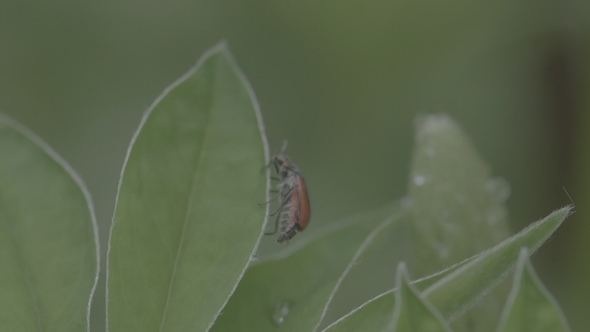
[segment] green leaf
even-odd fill
[[[537,250],[544,242],[559,226],[569,214],[573,207],[569,206],[555,211],[545,218],[530,225],[530,226],[491,249],[480,254],[442,273],[423,279],[428,286],[422,293],[443,315],[448,320],[452,320],[468,309],[503,279],[514,266],[518,258],[520,248],[524,246]],[[395,301],[393,291],[389,291],[364,304],[324,330],[327,331],[354,331],[365,330],[366,326],[372,326],[374,321],[385,321],[393,309]],[[415,284],[420,290],[420,280]]]
[[[518,258],[521,247],[530,247],[534,253],[561,224],[571,212],[572,207],[568,206],[554,212],[545,218],[535,223],[488,251],[481,254],[477,258],[461,267],[436,283],[424,290],[423,294],[440,310],[447,319],[452,320],[470,308],[490,290],[500,282],[512,270]]]
[[[422,297],[417,289],[410,282],[404,262],[398,265],[395,298],[395,305],[392,320],[388,330],[398,332],[450,332],[451,330],[440,313],[426,300]]]
[[[34,134],[8,118],[0,115],[0,330],[13,332],[30,331],[82,331],[88,329],[88,317],[91,299],[98,276],[98,245],[96,224],[89,194],[79,178],[61,158]]]
[[[305,247],[280,260],[263,262],[249,269],[212,330],[221,331],[313,331],[321,321],[326,309],[326,305],[333,296],[337,284],[345,271],[353,261],[353,257],[365,239],[379,223],[397,222],[408,213],[406,207],[395,205],[370,211],[335,223],[340,228],[316,238]]]
[[[391,322],[391,310],[395,309],[396,299],[395,293],[396,287],[382,294],[363,304],[326,328],[321,331],[338,331],[376,331],[386,329]],[[468,260],[432,275],[412,282],[417,289],[424,289],[437,282],[474,258],[473,257]]]
[[[334,295],[325,306],[326,313],[319,327],[324,328],[352,310],[359,305],[390,289],[395,286],[396,264],[407,258],[410,244],[411,218],[405,215],[401,220],[390,220],[382,223],[373,230],[358,249],[335,288]],[[409,209],[411,202],[405,198],[400,201]]]
[[[544,286],[536,274],[530,262],[527,248],[522,248],[516,269],[512,289],[502,315],[502,318],[497,330],[499,332],[569,332],[570,330],[559,306],[555,300]]]
[[[426,275],[476,254],[495,245],[509,236],[507,210],[504,204],[510,193],[510,186],[503,178],[491,177],[491,172],[485,163],[479,156],[469,138],[448,115],[426,115],[417,120],[416,146],[414,150],[409,192],[413,202],[413,238],[417,259],[416,270],[419,275]],[[506,282],[488,295],[485,301],[476,307],[473,312],[453,324],[453,329],[459,332],[489,332],[498,320],[504,300],[509,290],[509,286]]]
[[[392,317],[392,313],[396,303],[395,292],[392,290],[377,297],[365,303],[348,314],[330,325],[321,331],[328,332],[345,332],[368,331],[381,331],[387,328],[391,322]]]
[[[268,151],[255,98],[246,80],[237,68],[225,46],[221,44],[207,52],[191,70],[163,93],[145,115],[129,149],[120,183],[109,247],[108,276],[108,328],[110,332],[205,330],[211,325],[234,290],[250,261],[262,234],[267,209],[258,204],[266,200],[268,172],[264,171]]]
[[[396,289],[394,288],[385,292],[366,302],[357,308],[353,310],[323,330],[324,331],[370,331],[382,329],[389,323],[390,317],[387,313],[395,307],[396,299],[394,294]],[[418,290],[423,290],[436,283],[462,266],[476,258],[471,256],[471,258],[437,273],[411,282]],[[344,319],[347,323],[341,323]]]
[[[410,176],[409,193],[413,203],[412,211],[415,247],[417,258],[417,272],[421,275],[430,274],[442,268],[463,260],[493,246],[509,236],[507,221],[507,210],[503,203],[508,197],[510,189],[506,181],[500,178],[492,178],[486,164],[481,160],[469,139],[452,119],[446,115],[425,115],[417,120],[416,142]]]

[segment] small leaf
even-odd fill
[[[333,295],[335,287],[363,241],[379,223],[392,219],[395,223],[408,213],[406,208],[396,205],[370,211],[336,223],[341,226],[338,230],[325,234],[298,251],[283,259],[274,261],[267,261],[254,266],[248,271],[213,328],[214,331],[313,331],[320,322],[325,312],[326,305]]]
[[[502,315],[502,318],[497,330],[499,332],[569,332],[570,330],[559,306],[555,300],[543,285],[530,263],[528,249],[521,249],[519,260],[516,269],[512,289]]]
[[[4,116],[0,117],[0,330],[13,332],[30,331],[79,331],[88,330],[88,317],[91,299],[98,276],[98,244],[96,224],[89,194],[79,178],[65,162],[49,147],[31,132]]]
[[[535,222],[525,229],[489,250],[469,259],[462,263],[438,274],[422,279],[428,286],[422,293],[443,315],[448,320],[455,318],[468,309],[504,278],[514,266],[518,258],[520,248],[524,246],[537,250],[544,242],[559,226],[569,214],[573,207],[569,206],[554,212],[542,220]],[[324,330],[327,331],[348,331],[363,330],[365,322],[384,320],[391,312],[395,303],[393,291],[389,291],[367,302]],[[415,285],[420,289],[420,280]]]
[[[267,149],[255,98],[248,84],[231,59],[225,45],[219,45],[206,53],[195,67],[165,91],[145,115],[130,147],[121,179],[111,235],[108,268],[108,328],[110,332],[183,331],[187,330],[204,331],[211,325],[234,290],[250,261],[263,231],[266,209],[258,204],[266,200],[268,172],[264,171]]]
[[[389,331],[402,332],[450,332],[451,330],[440,313],[426,300],[422,297],[417,289],[410,283],[404,263],[398,264],[395,298],[396,298],[393,316]]]

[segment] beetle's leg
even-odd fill
[[[269,200],[265,202],[261,203],[259,203],[259,206],[262,206],[270,203],[277,199],[279,196],[280,198],[281,193],[279,191],[276,195]],[[276,190],[275,192],[277,192]]]
[[[280,214],[279,216],[277,216],[275,223],[275,227],[273,232],[265,232],[265,235],[272,235],[276,234],[276,233],[278,229],[278,223],[280,218]]]
[[[278,209],[273,212],[270,216],[273,216],[279,212],[287,203],[292,194],[294,193],[298,186],[294,186],[294,187],[290,189],[290,190],[281,203]],[[280,193],[279,194],[280,196]]]

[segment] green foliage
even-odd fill
[[[386,225],[400,222],[407,210],[399,206],[393,206],[370,211],[340,222],[341,227],[314,240],[302,249],[283,259],[265,262],[253,267],[249,270],[214,327],[213,331],[260,331],[273,330],[280,326],[280,331],[312,331],[320,322],[339,280],[361,244],[367,246],[367,240],[375,236],[372,231],[381,229],[380,224]]]
[[[267,200],[265,162],[266,146],[260,133],[259,118],[253,97],[246,83],[235,67],[224,46],[220,45],[206,54],[190,72],[170,87],[148,111],[131,145],[121,179],[110,242],[108,268],[108,328],[110,332],[204,330],[210,326],[231,295],[252,258],[262,232],[266,210],[258,204]]]
[[[497,332],[566,332],[570,331],[565,319],[557,303],[542,284],[535,272],[530,262],[527,248],[522,248],[514,276],[512,290],[508,298]]]
[[[409,194],[415,204],[412,211],[413,221],[412,226],[415,252],[418,258],[415,269],[419,276],[433,273],[445,267],[477,254],[501,241],[509,236],[507,210],[504,204],[510,193],[510,185],[501,177],[492,177],[487,165],[479,156],[469,139],[457,124],[445,115],[425,115],[418,119],[415,137],[415,145],[409,183]],[[506,283],[487,296],[485,303],[454,324],[455,331],[473,332],[471,331],[490,332],[498,318],[508,289]]]
[[[415,137],[416,142],[410,175],[409,194],[414,204],[412,209],[415,249],[418,258],[416,268],[421,275],[433,273],[445,267],[474,255],[496,244],[509,236],[506,208],[503,203],[508,197],[510,188],[504,179],[491,177],[489,169],[477,154],[472,144],[460,128],[447,115],[425,115],[418,119]]]
[[[341,222],[341,227],[312,241],[303,248],[283,259],[266,261],[254,266],[249,270],[214,327],[212,331],[262,331],[273,330],[280,326],[282,331],[311,331],[318,325],[323,317],[324,310],[331,297],[339,279],[366,237],[381,223],[387,224],[400,222],[403,212],[400,207],[390,207],[364,213]]]
[[[517,234],[488,251],[482,253],[425,290],[423,294],[442,312],[445,317],[452,318],[464,312],[470,308],[483,296],[503,279],[514,266],[517,260],[519,249],[525,246],[537,250],[561,224],[570,213],[572,207],[566,207],[554,212],[542,220],[536,222]]]
[[[0,122],[0,330],[13,332],[30,331],[82,331],[88,329],[87,313],[98,275],[97,236],[93,210],[87,191],[77,176],[61,158],[43,142],[18,124],[2,116]]]
[[[423,298],[419,291],[410,283],[408,274],[404,264],[400,262],[397,272],[397,276],[394,311],[391,320],[389,330],[393,332],[447,332],[451,329],[440,313],[427,300]]]
[[[538,248],[559,226],[570,212],[570,208],[566,207],[555,212],[493,248],[446,271],[416,282],[417,288],[422,290],[422,294],[447,320],[456,317],[471,307],[504,278],[517,262],[520,248],[524,246]],[[395,305],[395,292],[388,292],[366,303],[361,307],[327,329],[331,332],[340,331],[352,331],[365,330],[364,323],[375,321],[387,322],[386,317],[390,317]]]
[[[508,187],[505,181],[494,178],[461,129],[447,116],[426,116],[419,122],[408,196],[394,203],[351,216],[318,231],[298,235],[287,249],[258,261],[255,254],[268,218],[268,209],[259,204],[269,200],[268,150],[260,113],[252,90],[222,44],[206,53],[195,67],[163,93],[146,113],[131,143],[121,176],[109,246],[107,293],[109,331],[415,331],[468,331],[485,332],[500,319],[497,332],[512,331],[570,330],[558,307],[534,273],[524,246],[534,252],[549,238],[571,212],[572,207],[562,208],[509,237],[505,205]],[[93,216],[84,190],[69,168],[42,143],[4,118],[0,123],[0,191],[0,279],[0,329],[12,331],[79,331],[86,325],[87,305],[97,276],[97,264]],[[489,294],[517,267],[508,301],[501,291]],[[426,277],[411,282],[403,261]],[[504,304],[503,315],[499,318],[500,305]]]

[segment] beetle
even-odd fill
[[[311,213],[306,183],[297,166],[285,153],[288,141],[284,141],[281,152],[272,157],[268,166],[274,166],[280,181],[277,187],[278,194],[265,203],[267,204],[279,198],[279,208],[270,215],[272,216],[277,215],[274,231],[265,233],[265,235],[273,235],[277,233],[279,222],[281,225],[281,232],[277,240],[278,244],[291,239],[299,232],[304,230],[309,223]]]

